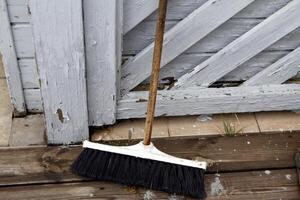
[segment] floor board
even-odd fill
[[[208,198],[212,200],[217,199],[244,199],[257,200],[262,199],[266,200],[276,199],[295,200],[300,198],[299,189],[297,182],[297,176],[294,169],[287,169],[285,170],[255,171],[247,172],[240,172],[213,174],[206,175],[205,181]],[[5,198],[7,200],[15,200],[20,199],[27,200],[42,199],[47,200],[58,199],[69,200],[79,199],[83,200],[88,199],[174,199],[185,199],[184,197],[169,195],[165,193],[120,185],[101,182],[76,182],[72,183],[56,184],[35,185],[11,187],[0,187],[0,196]]]
[[[199,160],[206,160],[210,165],[208,168],[208,173],[269,169],[291,168],[295,166],[294,161],[294,156],[297,150],[300,146],[300,133],[290,133],[288,134],[259,134],[255,135],[230,137],[225,136],[200,138],[186,138],[159,139],[154,142],[159,149],[169,154],[185,158]],[[70,173],[69,168],[71,163],[81,151],[81,147],[77,146],[65,147],[42,147],[12,148],[0,148],[0,186],[48,183],[60,183],[78,181],[82,179]],[[124,142],[118,144],[123,144]]]

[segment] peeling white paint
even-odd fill
[[[292,176],[290,174],[286,174],[285,176],[287,180],[291,181],[292,180]]]
[[[215,179],[213,183],[211,183],[211,196],[217,196],[221,195],[224,191],[224,189],[223,185],[222,185],[219,177],[215,177]]]
[[[206,115],[202,114],[204,115],[200,115],[197,117],[197,121],[204,122],[212,120],[212,115]]]
[[[271,171],[269,170],[265,170],[265,174],[268,175],[272,174],[271,173]]]
[[[147,190],[144,195],[143,199],[146,200],[151,200],[155,198],[156,196],[151,190]]]

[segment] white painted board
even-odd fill
[[[279,84],[283,83],[294,76],[296,76],[299,71],[300,73],[300,47],[299,47],[287,55],[268,67],[249,79],[245,83],[244,81],[243,86],[265,85],[268,84]]]
[[[197,87],[183,90],[174,90],[158,91],[155,113],[155,116],[172,116],[195,115],[204,114],[227,113],[252,112],[283,110],[295,110],[300,109],[300,84],[287,84],[285,85],[273,85],[257,86],[239,87],[217,88],[206,88],[202,89]],[[118,103],[118,119],[139,118],[144,118],[146,112],[148,92],[131,92],[125,95]]]
[[[0,52],[2,55],[3,63],[5,71],[10,95],[12,104],[14,108],[14,114],[17,116],[24,115],[26,112],[25,100],[24,97],[19,66],[17,59],[15,48],[15,44],[12,33],[11,28],[7,7],[6,0],[0,0]]]
[[[203,38],[234,15],[254,1],[252,0],[237,1],[231,0],[221,0],[217,1],[213,0],[209,0],[190,14],[171,29],[165,33],[163,44],[163,48],[161,66],[162,67],[164,66],[182,53],[198,41]],[[152,43],[144,49],[132,59],[127,62],[122,68],[121,90],[121,93],[126,93],[135,87],[149,76],[152,68],[150,66],[154,47],[154,43]]]
[[[85,65],[82,6],[82,0],[30,0],[30,8],[32,15],[32,23],[34,35],[34,40],[36,51],[36,55],[41,81],[41,91],[42,95],[46,122],[48,143],[55,144],[79,142],[89,138],[88,124]]]
[[[98,126],[115,123],[116,117],[116,107],[119,73],[121,62],[122,27],[123,2],[119,0],[84,0],[84,18],[86,58],[87,77],[88,99],[88,103],[89,125],[94,126]]]
[[[243,35],[225,47],[213,56],[204,62],[195,67],[192,71],[179,78],[175,88],[186,88],[196,86],[207,87],[225,75],[263,50],[300,26],[300,22],[297,17],[300,16],[300,0],[294,0],[291,2]]]

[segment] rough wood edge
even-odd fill
[[[10,95],[12,104],[14,108],[14,116],[22,116],[26,115],[26,109],[25,100],[23,92],[23,88],[21,80],[20,71],[17,59],[14,42],[12,34],[6,0],[0,0],[0,19],[1,19],[0,23],[1,27],[0,32],[0,49],[3,57],[2,58],[5,71],[9,90]]]
[[[228,113],[255,112],[277,110],[294,110],[299,109],[300,101],[300,85],[296,84],[289,84],[285,85],[271,85],[259,86],[239,87],[217,88],[206,88],[202,89],[197,87],[189,89],[179,90],[166,90],[158,92],[155,116],[173,116],[192,115],[205,114]],[[124,96],[124,98],[118,102],[118,110],[117,117],[118,119],[139,118],[145,118],[146,107],[148,96],[147,92],[141,91],[143,92],[131,92]]]

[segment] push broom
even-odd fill
[[[145,129],[144,141],[132,146],[112,146],[84,141],[83,144],[83,150],[77,159],[72,165],[72,169],[76,174],[99,180],[110,181],[133,186],[141,186],[155,190],[159,190],[174,194],[188,196],[198,198],[205,198],[204,181],[204,172],[206,168],[206,162],[202,162],[178,158],[167,154],[160,151],[150,142],[154,117],[154,113],[156,100],[157,88],[159,77],[160,64],[165,23],[167,0],[159,0],[159,14],[156,27],[156,33],[150,87]]]

